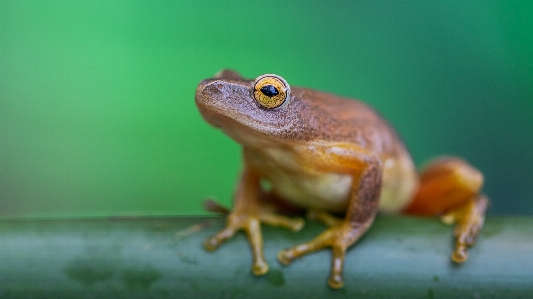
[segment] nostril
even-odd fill
[[[209,81],[207,80],[203,80],[198,84],[197,91],[195,92],[199,93],[202,93],[206,87]]]
[[[212,83],[208,85],[207,85],[204,92],[206,92],[212,94],[218,94],[222,93],[223,85],[219,83],[214,84]]]
[[[220,83],[222,82],[212,81],[213,80],[206,82],[202,90],[202,93],[213,94],[219,94],[223,92],[224,88],[224,84]]]
[[[223,84],[212,79],[205,79],[207,80],[202,80],[199,84],[197,88],[197,92],[198,94],[209,93],[220,93],[223,88]]]

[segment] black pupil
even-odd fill
[[[269,97],[273,97],[279,94],[278,90],[274,86],[269,84],[270,85],[266,85],[262,87],[261,87],[260,91],[265,95]]]

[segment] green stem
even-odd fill
[[[337,291],[329,289],[326,283],[331,263],[330,250],[324,250],[297,260],[287,267],[281,266],[275,258],[279,250],[311,239],[325,228],[309,220],[302,232],[294,233],[277,228],[263,227],[265,257],[270,266],[269,274],[255,278],[251,273],[251,254],[244,234],[238,234],[215,252],[208,253],[202,247],[203,240],[223,227],[224,219],[209,217],[179,217],[175,218],[142,218],[73,220],[0,220],[0,298],[161,298],[316,298],[339,297],[390,298],[524,298],[533,295],[533,217],[488,217],[477,244],[470,251],[469,260],[458,266],[449,261],[453,245],[452,228],[432,219],[397,217],[379,217],[363,239],[348,251],[344,271],[345,287]]]

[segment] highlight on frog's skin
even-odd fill
[[[280,107],[288,104],[290,97],[290,88],[287,82],[281,77],[277,75],[271,74],[266,74],[258,77],[253,83],[253,95],[255,100],[263,107],[268,109],[272,109]]]

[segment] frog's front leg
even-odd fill
[[[217,248],[225,241],[229,239],[238,231],[242,229],[247,235],[252,251],[253,258],[252,273],[255,275],[263,275],[268,272],[268,265],[265,261],[263,252],[262,235],[260,226],[261,222],[274,226],[278,226],[286,228],[293,231],[298,231],[304,226],[304,220],[300,218],[293,219],[280,215],[276,214],[259,202],[260,184],[260,178],[258,174],[249,167],[245,167],[237,187],[234,199],[234,208],[228,215],[226,221],[226,227],[214,236],[205,240],[204,246],[207,250],[211,251]],[[219,206],[217,209],[222,210]]]
[[[332,247],[332,260],[331,271],[328,281],[330,287],[337,289],[343,287],[343,280],[342,276],[345,252],[352,245],[365,233],[372,223],[378,210],[378,206],[382,174],[382,165],[380,160],[372,154],[351,145],[312,149],[320,154],[314,157],[313,166],[328,172],[336,172],[349,174],[353,177],[349,197],[349,203],[345,218],[338,221],[327,214],[312,212],[314,217],[330,226],[327,230],[314,239],[310,241],[279,252],[278,259],[282,264],[286,265],[301,256],[326,247]]]

